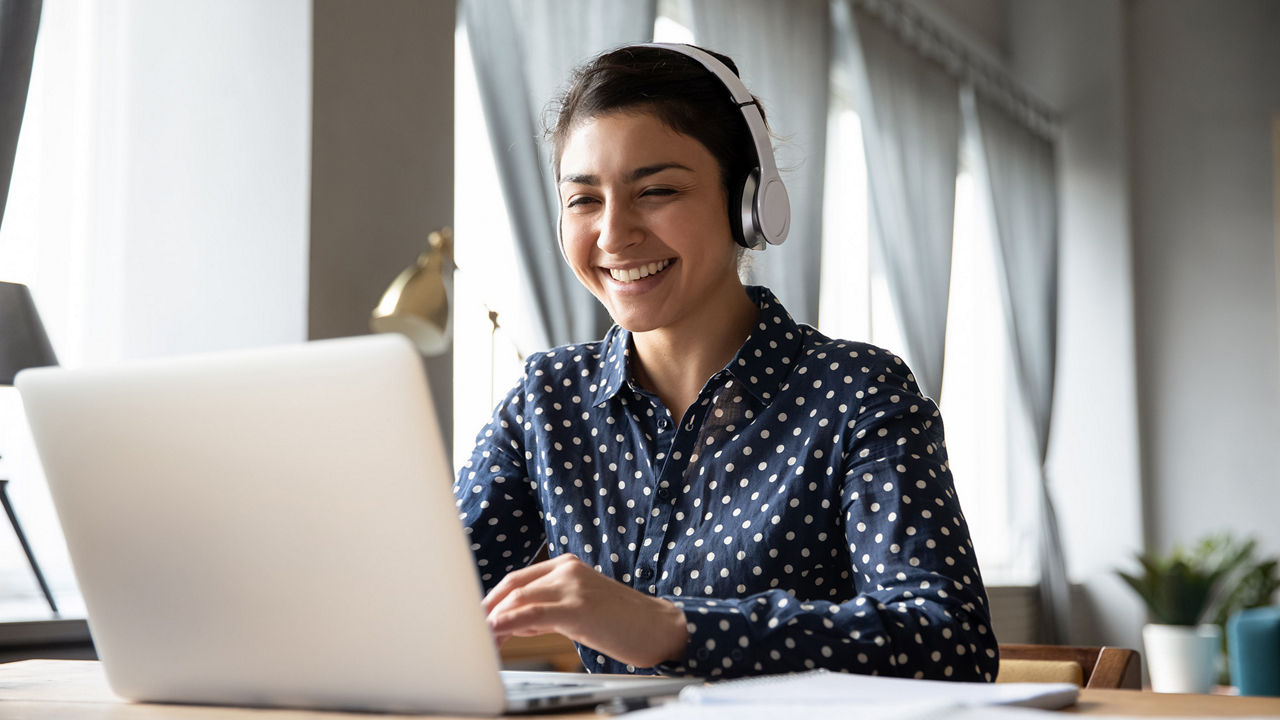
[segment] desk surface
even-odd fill
[[[23,717],[31,720],[97,718],[109,717],[115,720],[153,719],[196,720],[244,720],[250,718],[278,720],[321,720],[325,718],[375,718],[391,720],[410,716],[366,715],[314,711],[264,710],[212,707],[140,704],[121,701],[110,692],[97,661],[30,660],[0,665],[0,713],[5,717]],[[1145,716],[1280,716],[1280,698],[1161,694],[1128,690],[1087,690],[1081,690],[1079,703],[1066,711],[1083,714]],[[592,711],[574,714],[526,716],[544,720],[564,719],[593,720],[598,717]]]

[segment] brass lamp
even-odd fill
[[[446,227],[431,233],[428,239],[429,248],[419,256],[415,264],[402,271],[390,285],[372,314],[370,324],[372,331],[401,333],[413,341],[421,353],[428,356],[441,355],[448,350],[451,339],[451,321],[450,308],[453,262],[451,229]]]

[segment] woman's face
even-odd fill
[[[581,283],[605,305],[615,322],[633,332],[680,327],[698,328],[703,323],[714,322],[732,292],[742,293],[736,270],[738,256],[728,223],[727,201],[717,161],[699,141],[674,131],[651,114],[618,112],[581,121],[569,135],[560,156],[561,249]]]

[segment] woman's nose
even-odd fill
[[[637,244],[643,240],[644,230],[636,214],[628,207],[623,204],[611,203],[603,212],[600,221],[601,223],[596,245],[605,252],[615,253],[632,245]]]

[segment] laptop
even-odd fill
[[[25,371],[16,379],[88,613],[89,626],[110,686],[123,698],[142,701],[420,713],[501,714],[675,693],[692,679],[501,671],[481,605],[482,589],[451,493],[452,480],[420,357],[406,338],[380,335],[81,369],[42,368]]]

